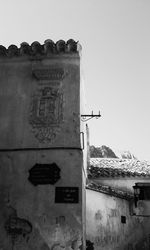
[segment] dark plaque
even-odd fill
[[[58,164],[53,163],[51,164],[35,164],[29,171],[29,175],[28,179],[32,184],[36,186],[37,185],[54,184],[60,179],[60,168],[56,165]]]
[[[55,192],[55,203],[79,203],[79,188],[77,187],[56,187]]]

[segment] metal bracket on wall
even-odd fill
[[[100,112],[100,110],[98,114],[93,114],[93,110],[89,116],[89,114],[81,115],[81,121],[85,122],[93,118],[96,118],[97,119],[101,117]]]

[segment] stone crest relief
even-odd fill
[[[29,123],[30,123],[32,127],[32,131],[39,142],[44,143],[52,142],[60,131],[60,126],[63,121],[63,95],[61,91],[60,92],[60,88],[49,85],[50,86],[42,86],[38,88],[37,92],[32,98],[31,108],[30,112]]]
[[[54,81],[59,80],[63,80],[64,76],[65,78],[66,72],[61,68],[50,68],[42,67],[44,68],[39,68],[33,69],[33,71],[32,72],[34,77],[38,80],[49,80],[53,81],[54,79]]]
[[[32,131],[37,139],[41,143],[49,143],[53,142],[57,135],[61,130],[61,126],[63,122],[63,94],[61,86],[62,86],[61,82],[62,82],[66,74],[63,68],[59,67],[40,66],[32,69],[32,74],[34,78],[37,82],[37,88],[36,92],[32,96],[31,103],[30,107],[29,122],[32,127]]]

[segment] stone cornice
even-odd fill
[[[21,43],[20,47],[19,48],[15,45],[11,45],[7,48],[2,45],[0,45],[0,58],[11,58],[30,57],[42,57],[42,56],[46,57],[50,57],[54,55],[66,55],[79,54],[79,53],[81,49],[81,45],[77,42],[76,43],[73,39],[69,39],[66,43],[64,40],[60,40],[55,43],[52,40],[48,39],[46,40],[45,40],[44,44],[40,44],[40,43],[36,41],[34,42],[30,45],[29,44],[25,42]]]

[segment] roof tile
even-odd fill
[[[132,200],[134,197],[132,193],[123,191],[121,190],[115,189],[109,186],[106,186],[102,185],[92,182],[91,182],[87,184],[86,187],[88,189],[102,193],[113,196],[124,199],[128,200]]]
[[[149,177],[150,175],[150,163],[146,161],[141,161],[133,159],[127,159],[109,158],[91,158],[90,161],[89,174],[89,178],[109,177]]]
[[[77,42],[72,39],[69,39],[66,43],[64,40],[60,40],[55,43],[52,40],[48,39],[46,40],[45,40],[44,44],[40,44],[38,41],[34,41],[30,46],[28,43],[24,42],[21,43],[20,48],[13,44],[6,48],[2,45],[0,45],[0,58],[5,58],[29,56],[49,56],[55,54],[71,54],[78,53],[81,49],[81,45]]]

